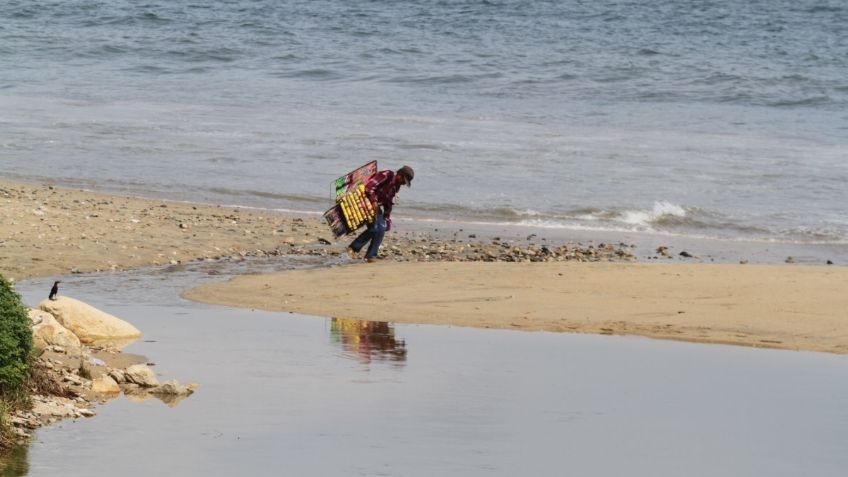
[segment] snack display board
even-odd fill
[[[333,233],[336,238],[340,237],[349,233],[349,232],[340,208],[337,204],[324,213],[323,216],[330,227]]]
[[[354,190],[360,185],[364,185],[367,178],[377,172],[377,160],[368,163],[341,177],[336,180],[334,184],[334,199],[338,202],[342,196]]]
[[[377,172],[377,161],[372,161],[335,181],[335,194],[336,204],[323,214],[335,237],[339,237],[354,232],[363,225],[374,222],[376,212],[371,203],[364,194],[365,182],[369,176]]]

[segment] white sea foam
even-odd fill
[[[604,225],[592,225],[545,220],[534,220],[530,219],[517,222],[454,221],[454,223],[464,223],[476,225],[495,225],[505,227],[549,229],[554,230],[570,230],[584,232],[599,232],[630,233],[644,234],[652,236],[706,240],[724,242],[753,243],[797,245],[848,245],[848,240],[837,239],[829,240],[801,240],[788,238],[770,237],[758,237],[728,236],[660,230],[648,227]]]
[[[624,210],[608,209],[603,209],[595,210],[585,213],[579,213],[569,217],[580,222],[604,222],[626,224],[634,227],[628,227],[628,229],[649,228],[661,221],[674,218],[681,219],[685,218],[689,215],[686,208],[680,205],[666,201],[656,201],[651,209],[628,209]]]
[[[650,226],[660,219],[671,217],[677,217],[681,218],[686,217],[687,213],[682,206],[665,201],[654,202],[652,210],[627,210],[621,213],[620,221],[628,224],[640,226]]]

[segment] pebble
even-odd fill
[[[585,247],[573,242],[558,245],[550,244],[540,245],[535,243],[523,244],[516,244],[503,241],[498,236],[494,242],[466,242],[448,241],[430,238],[416,238],[400,237],[381,249],[381,257],[397,261],[439,261],[534,262],[583,261],[631,261],[635,259],[631,244],[601,244],[597,246],[590,245]],[[258,251],[248,252],[246,256],[255,257],[263,254],[271,256],[294,255],[310,255],[319,256],[338,255],[338,251],[319,244],[288,244],[274,250],[262,252]]]

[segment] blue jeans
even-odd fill
[[[366,258],[372,257],[376,257],[386,231],[386,223],[382,211],[375,216],[375,221],[367,226],[366,230],[361,233],[349,246],[356,252],[359,252],[366,243],[370,240],[370,244],[366,253]]]

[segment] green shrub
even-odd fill
[[[19,393],[27,381],[28,375],[28,363],[32,347],[32,337],[31,322],[18,294],[14,290],[6,278],[0,275],[0,397],[9,397]]]

